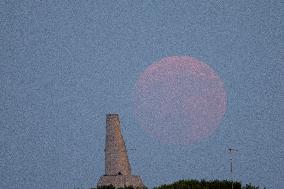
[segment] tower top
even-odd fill
[[[108,113],[110,114],[106,114],[106,117],[107,119],[112,118],[118,118],[120,116],[116,113]]]

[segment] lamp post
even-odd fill
[[[230,170],[232,182],[232,184],[231,188],[233,189],[233,153],[238,151],[238,150],[233,148],[230,148],[228,149],[229,153],[230,157],[231,155],[230,160]]]

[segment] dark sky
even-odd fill
[[[34,1],[20,1],[0,0],[0,7],[0,188],[12,189],[16,188],[31,189],[93,187],[104,172],[105,113],[116,112],[120,114],[122,130],[126,143],[129,153],[133,173],[141,176],[146,185],[150,187],[183,179],[230,179],[228,147],[240,149],[234,156],[234,178],[244,183],[249,182],[272,189],[280,189],[284,184],[284,131],[283,124],[284,100],[283,29],[284,3],[280,1],[232,1],[210,1],[206,0],[186,1]],[[227,96],[227,110],[217,130],[212,136],[197,143],[186,145],[165,144],[148,135],[137,123],[133,114],[133,96],[135,84],[139,76],[148,66],[164,57],[189,55],[203,61],[216,71],[223,81]]]

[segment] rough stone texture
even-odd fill
[[[135,188],[143,188],[144,186],[140,177],[139,176],[127,175],[128,176],[121,175],[118,175],[114,176],[102,176],[97,184],[97,186],[103,186],[112,185],[116,187],[117,189],[118,187],[133,186]]]
[[[105,154],[105,174],[108,175],[116,175],[120,173],[120,174],[125,175],[131,175],[131,170],[127,154],[125,145],[120,129],[120,123],[119,118],[117,114],[108,114],[106,120],[106,133]]]
[[[132,186],[134,187],[143,188],[144,186],[140,177],[138,176],[131,175],[131,169],[130,164],[128,158],[124,140],[120,130],[120,122],[118,114],[106,114],[106,131],[105,154],[105,175],[100,178],[96,186],[103,186],[112,185],[116,187]]]

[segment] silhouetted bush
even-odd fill
[[[232,181],[223,180],[223,181],[216,180],[210,181],[200,180],[202,181],[194,180],[181,180],[171,184],[163,185],[156,187],[153,188],[156,189],[231,189],[232,185]],[[233,182],[234,188],[235,189],[259,189],[259,187],[252,186],[251,184],[242,187],[240,182]]]
[[[109,186],[100,186],[96,188],[98,189],[114,189],[116,188],[112,185],[107,185]],[[93,189],[95,189],[94,187]]]
[[[197,180],[180,180],[171,184],[166,184],[156,187],[153,188],[156,189],[231,189],[232,185],[232,181],[225,180],[219,181],[221,180],[214,180],[210,181],[202,180],[201,181]],[[244,186],[242,186],[240,182],[238,182],[234,181],[233,184],[234,185],[234,189],[261,189],[257,186],[253,186],[252,184],[247,184]],[[96,189],[114,189],[116,188],[111,185],[109,186],[96,187],[98,188]],[[131,186],[127,186],[129,187],[119,188],[120,189],[137,189]],[[143,189],[147,189],[146,187]],[[91,189],[95,189],[97,188],[93,188]]]

